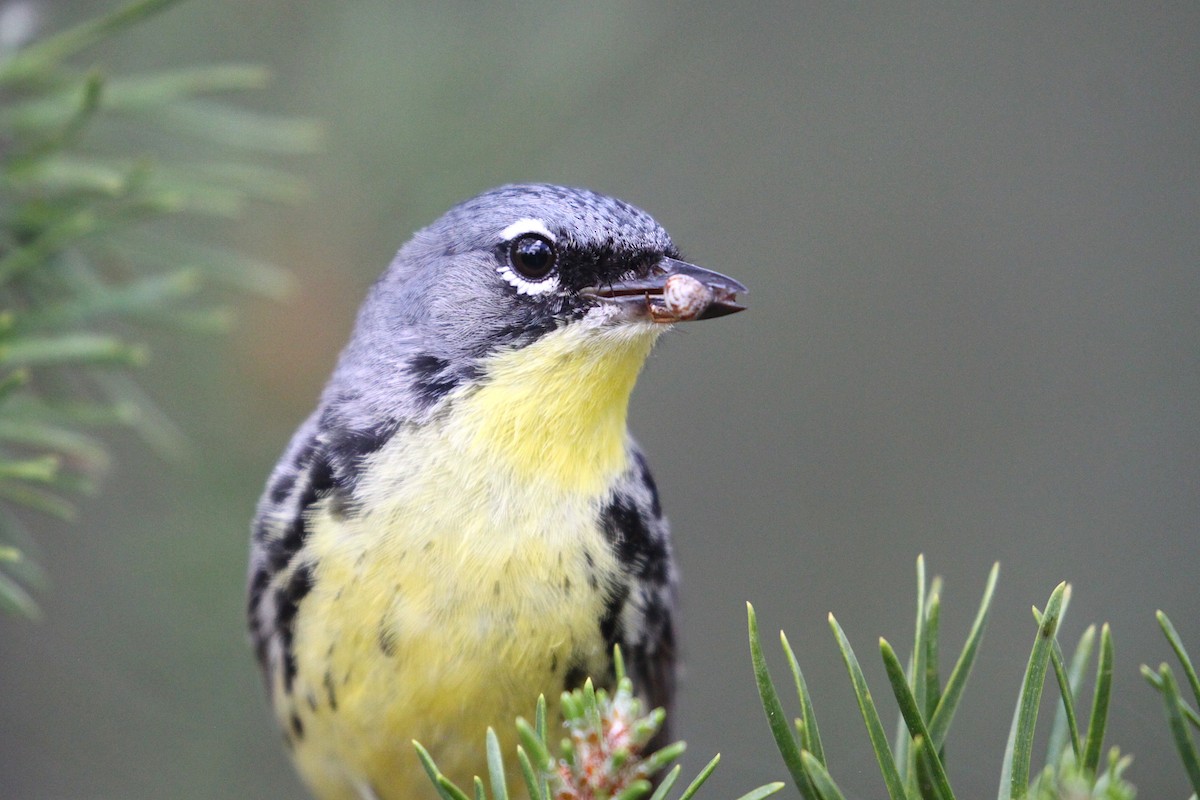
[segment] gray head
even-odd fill
[[[336,407],[338,416],[403,421],[421,419],[454,387],[479,377],[488,357],[504,350],[524,347],[563,326],[584,323],[600,326],[706,318],[740,310],[733,295],[746,289],[734,280],[678,261],[678,251],[667,232],[647,213],[623,201],[587,190],[543,184],[498,187],[456,206],[405,244],[370,292],[359,313],[355,330],[323,399],[328,411]],[[668,277],[684,273],[706,291],[704,308],[690,315],[674,313],[661,301]]]

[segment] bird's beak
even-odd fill
[[[746,307],[736,302],[737,294],[748,290],[740,282],[719,273],[669,257],[663,257],[646,275],[583,290],[584,294],[622,307],[636,318],[662,323],[709,319],[742,311]]]

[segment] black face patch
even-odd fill
[[[648,274],[651,268],[665,257],[677,258],[679,252],[673,247],[661,249],[631,249],[622,245],[610,237],[603,241],[565,248],[561,258],[560,282],[564,289],[577,293],[587,287],[610,285],[627,276]]]
[[[680,254],[664,235],[663,240],[651,239],[655,243],[636,246],[610,235],[599,241],[582,242],[565,235],[557,243],[557,266],[551,274],[558,290],[525,295],[505,279],[499,279],[510,302],[503,316],[505,323],[488,326],[484,350],[473,355],[482,358],[499,347],[522,348],[564,325],[583,318],[596,302],[581,295],[581,290],[590,287],[609,285],[629,276],[645,274],[664,257],[676,257]],[[508,242],[501,242],[495,247],[494,254],[498,270],[512,269]]]

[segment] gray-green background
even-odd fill
[[[1072,642],[1087,622],[1112,620],[1118,645],[1111,741],[1138,755],[1131,774],[1145,798],[1185,797],[1185,779],[1170,746],[1159,698],[1137,676],[1137,664],[1169,656],[1152,616],[1161,607],[1200,652],[1197,525],[1200,520],[1200,4],[973,5],[524,3],[520,4],[194,0],[92,55],[118,70],[225,60],[266,62],[279,76],[272,90],[245,101],[327,122],[327,149],[293,163],[315,189],[304,208],[255,210],[231,230],[232,244],[293,269],[299,288],[289,303],[242,302],[239,326],[227,341],[162,341],[146,382],[195,443],[187,463],[167,466],[125,441],[104,497],[86,501],[79,525],[37,524],[53,586],[43,594],[44,622],[0,621],[0,798],[274,798],[301,794],[270,721],[242,629],[245,529],[262,482],[292,429],[310,409],[367,285],[411,232],[457,201],[503,181],[550,180],[612,192],[656,214],[692,260],[737,276],[752,288],[748,313],[675,332],[653,355],[633,400],[632,426],[650,454],[673,525],[683,576],[685,674],[677,723],[692,771],[718,749],[725,757],[706,796],[729,797],[783,773],[756,701],[745,642],[744,600],[755,601],[774,658],[773,630],[787,628],[814,693],[833,772],[854,797],[885,795],[824,616],[834,610],[862,656],[877,699],[888,694],[874,648],[880,634],[899,646],[911,635],[914,561],[920,551],[945,578],[944,639],[961,642],[992,560],[1003,562],[1000,587],[986,645],[948,747],[952,779],[963,797],[991,796],[1033,628],[1029,611],[1063,578],[1076,586],[1063,637]],[[53,18],[111,6],[73,2]]]

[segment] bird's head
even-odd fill
[[[354,379],[334,381],[341,386],[407,382],[390,393],[392,403],[411,397],[429,406],[450,390],[483,374],[489,361],[568,331],[581,348],[600,340],[652,339],[670,323],[716,317],[742,310],[735,296],[746,288],[733,279],[679,260],[679,252],[667,232],[647,213],[623,201],[587,190],[543,184],[524,184],[497,188],[465,201],[413,236],[374,286],[361,311],[353,339],[342,358],[339,373]]]

